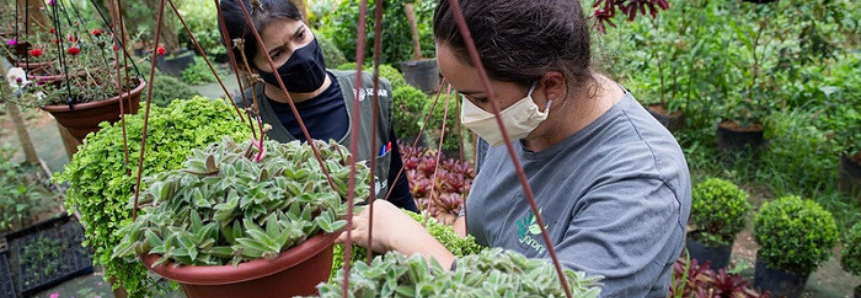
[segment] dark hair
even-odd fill
[[[473,38],[482,63],[490,77],[496,80],[517,83],[524,86],[528,86],[550,71],[560,71],[568,80],[569,86],[578,87],[592,78],[590,40],[589,26],[578,0],[533,0],[523,1],[501,0],[460,0],[459,3],[468,27]],[[473,65],[448,0],[439,0],[433,21],[434,35],[438,43],[448,46],[460,61]]]
[[[250,15],[252,23],[258,32],[262,32],[267,26],[272,24],[275,20],[302,20],[302,16],[299,10],[291,1],[285,0],[221,0],[220,5],[226,28],[231,39],[241,38],[245,40],[244,47],[244,51],[252,67],[255,67],[251,61],[256,53],[258,47],[258,43],[240,5],[243,5]],[[230,49],[235,53],[238,65],[242,65],[242,60],[240,52],[237,48]],[[252,4],[260,3],[259,7],[255,7]]]

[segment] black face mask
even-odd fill
[[[327,75],[325,61],[316,39],[309,44],[294,51],[292,55],[282,66],[276,70],[289,92],[306,93],[314,92],[322,86]],[[259,75],[265,82],[279,87],[278,82],[274,74],[260,70]]]

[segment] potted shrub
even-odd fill
[[[470,190],[472,182],[475,177],[475,173],[471,164],[452,159],[443,158],[437,168],[437,152],[420,147],[414,147],[410,145],[400,144],[405,173],[410,185],[411,193],[419,209],[428,211],[435,218],[447,224],[452,224],[464,207],[465,200]]]
[[[861,276],[861,223],[856,223],[849,231],[846,235],[842,255],[841,264],[844,270],[856,276]],[[861,298],[861,284],[854,289],[854,298]]]
[[[763,291],[768,291],[777,297],[800,297],[809,276],[820,264],[829,258],[831,249],[835,246],[839,236],[834,219],[831,214],[813,201],[802,199],[796,196],[787,196],[772,202],[766,202],[755,217],[754,234],[756,242],[760,245],[755,266],[754,286]]]
[[[113,250],[123,237],[117,231],[131,221],[132,211],[127,205],[134,193],[144,114],[125,115],[130,159],[126,162],[124,152],[123,130],[120,124],[103,123],[99,133],[89,135],[72,160],[54,179],[59,183],[69,183],[66,199],[67,210],[76,210],[80,215],[80,221],[86,228],[84,233],[87,246],[94,250],[94,264],[104,267],[105,279],[112,282],[118,293],[127,292],[129,297],[151,297],[161,286],[147,276],[147,269],[140,264],[134,264],[111,258]],[[143,169],[144,176],[180,168],[192,149],[205,146],[226,136],[237,138],[247,136],[251,132],[247,125],[242,123],[231,105],[221,100],[213,100],[197,97],[192,99],[172,101],[166,108],[155,106],[151,108],[148,128],[147,149]]]
[[[545,297],[566,297],[553,265],[542,259],[529,259],[515,251],[504,251],[500,248],[495,248],[458,258],[455,270],[444,269],[438,262],[428,262],[420,255],[408,257],[396,252],[391,252],[377,257],[369,264],[359,262],[350,270],[349,297]],[[600,276],[588,276],[583,272],[577,272],[567,269],[563,269],[573,298],[598,297],[600,289]],[[342,287],[344,280],[344,270],[339,270],[332,283],[318,285],[321,298],[329,298],[342,297]]]
[[[347,222],[341,219],[347,214],[347,183],[350,173],[350,152],[332,140],[329,144],[317,140],[321,156],[325,160],[337,189],[332,188],[318,163],[314,162],[311,147],[298,141],[283,144],[273,141],[248,141],[237,145],[227,136],[221,143],[214,144],[203,150],[194,150],[182,169],[164,172],[146,178],[149,187],[141,203],[145,206],[136,220],[119,232],[126,236],[114,250],[114,256],[133,259],[139,254],[143,262],[154,273],[180,283],[189,297],[263,297],[309,295],[316,293],[315,286],[329,277],[332,259],[332,245]],[[369,190],[366,179],[359,179],[355,188],[357,198],[367,198]],[[358,163],[356,177],[368,177],[369,169],[364,163]]]
[[[726,267],[729,263],[735,235],[745,227],[747,215],[751,208],[747,193],[731,182],[717,178],[711,178],[695,186],[692,193],[692,202],[690,223],[696,228],[687,234],[686,246],[692,259],[695,259],[701,263],[708,261],[716,271]]]

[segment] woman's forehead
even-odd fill
[[[285,19],[272,20],[272,23],[266,26],[261,33],[261,37],[267,46],[279,45],[293,37],[299,29],[305,26],[303,22],[299,20]]]

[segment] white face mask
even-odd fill
[[[513,104],[513,105],[500,112],[500,116],[504,126],[511,140],[518,140],[526,137],[539,125],[547,118],[552,99],[548,101],[545,110],[542,112],[532,99],[532,94],[537,84],[537,82],[532,85],[526,97]],[[467,127],[478,135],[492,146],[496,146],[504,144],[502,133],[498,126],[493,113],[488,112],[478,107],[464,97],[462,107],[461,122]]]

